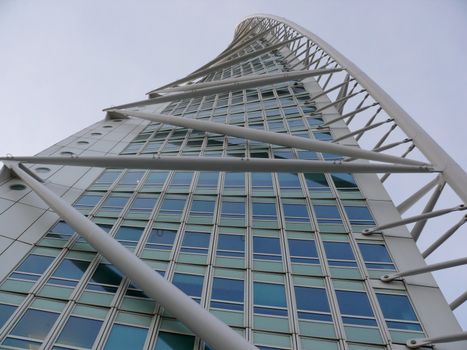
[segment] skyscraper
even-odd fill
[[[120,349],[191,350],[210,349],[248,349],[242,337],[260,349],[395,350],[432,344],[438,349],[466,349],[465,337],[451,310],[465,301],[465,295],[448,305],[428,271],[464,264],[466,259],[450,261],[441,266],[425,264],[424,259],[465,222],[460,203],[467,202],[467,177],[464,171],[373,81],[323,40],[287,20],[270,16],[251,16],[238,25],[232,43],[220,55],[190,75],[148,93],[147,99],[106,109],[106,118],[32,157],[4,157],[0,204],[0,347],[7,349]],[[421,255],[415,243],[431,218],[443,217],[446,233]],[[399,176],[399,181],[413,181],[413,190],[396,207],[382,184]],[[444,187],[450,187],[459,197],[449,209],[433,210]],[[421,214],[400,217],[422,201]]]

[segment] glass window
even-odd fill
[[[236,202],[224,200],[222,202],[222,209],[221,214],[222,218],[243,219],[245,218],[245,203],[243,202]]]
[[[253,236],[253,255],[254,259],[261,260],[266,260],[281,261],[282,259],[281,253],[280,242],[279,238],[267,237],[263,237]]]
[[[86,194],[82,196],[73,204],[74,207],[78,209],[89,210],[95,207],[102,197],[102,195],[88,195]]]
[[[301,186],[298,175],[297,173],[278,173],[279,184],[280,184],[281,189],[301,189]]]
[[[285,289],[283,285],[260,282],[254,282],[253,290],[254,296],[254,312],[258,314],[274,315],[281,316],[287,316],[287,306],[286,302]]]
[[[243,235],[223,234],[219,234],[217,245],[217,256],[230,257],[244,257],[245,247],[245,239]]]
[[[375,224],[369,210],[366,206],[351,206],[345,205],[344,208],[347,215],[351,224],[354,225],[373,225]]]
[[[192,350],[194,346],[194,342],[195,338],[192,336],[177,334],[170,333],[166,332],[159,332],[156,344],[154,350]]]
[[[172,179],[171,186],[176,187],[189,187],[191,183],[193,176],[193,172],[176,172],[173,177]]]
[[[121,171],[113,170],[105,170],[101,175],[95,182],[95,184],[104,185],[110,186],[118,177],[121,173]]]
[[[134,200],[130,208],[130,213],[135,214],[143,214],[148,215],[151,213],[154,208],[155,204],[157,200],[157,197],[151,197],[151,198],[138,195]]]
[[[130,349],[139,350],[144,348],[145,341],[147,334],[147,329],[145,328],[127,325],[119,324],[113,324],[111,332],[104,348],[104,350],[125,350]]]
[[[100,209],[101,211],[120,212],[129,200],[129,197],[124,196],[110,195],[104,202],[101,207]]]
[[[210,233],[201,232],[185,231],[181,249],[181,252],[187,253],[202,254],[207,255],[210,241]]]
[[[230,189],[231,188],[244,188],[245,186],[245,174],[240,172],[226,172],[225,175],[224,184],[224,188]]]
[[[395,269],[394,265],[384,244],[362,243],[358,243],[358,246],[365,262],[366,267],[370,269],[384,269],[393,270]]]
[[[91,349],[98,334],[103,321],[91,319],[73,316],[71,316],[66,323],[57,340],[57,344],[67,345],[80,347],[88,349]]]
[[[336,294],[340,310],[344,324],[351,324],[373,326],[377,325],[374,319],[374,315],[367,295],[365,292],[355,291],[348,291],[336,290]]]
[[[69,259],[65,258],[60,264],[49,279],[47,283],[65,286],[74,287],[78,284],[78,282],[81,278],[89,266],[89,262],[73,259]]]
[[[328,262],[330,266],[343,267],[357,267],[352,249],[348,242],[323,242]]]
[[[252,188],[255,189],[268,189],[272,190],[273,183],[272,182],[272,177],[271,173],[262,173],[256,172],[251,174],[252,180]]]
[[[283,203],[284,217],[285,221],[290,222],[309,222],[308,210],[305,204],[301,204],[295,203],[294,204],[288,203]]]
[[[329,190],[329,186],[326,178],[324,174],[318,173],[305,173],[304,175],[305,181],[309,190],[317,191],[324,190]]]
[[[304,287],[300,286],[296,286],[294,287],[299,319],[315,320],[322,321],[332,321],[329,305],[325,289],[321,288]]]
[[[200,303],[203,286],[203,281],[204,277],[199,275],[194,275],[182,273],[175,273],[173,279],[172,283],[186,294],[191,297],[197,302]]]
[[[150,171],[148,177],[147,177],[145,182],[145,186],[162,186],[165,182],[168,175],[168,171]]]
[[[48,235],[47,233],[47,237],[62,239],[66,240],[70,238],[75,232],[76,231],[72,228],[66,223],[62,221],[59,221],[54,227],[50,229]]]
[[[198,180],[198,188],[217,188],[219,173],[217,172],[211,172],[205,171],[207,172],[200,172]]]
[[[116,239],[121,243],[126,246],[135,247],[137,244],[144,230],[143,228],[138,227],[120,226],[115,236]]]
[[[216,308],[239,311],[243,311],[244,293],[244,282],[241,280],[230,279],[217,277],[214,277],[213,282],[212,289],[211,302],[210,304],[211,308]]]
[[[298,154],[299,159],[308,160],[318,160],[319,158],[317,153],[312,151],[304,150],[300,150],[299,149]]]
[[[215,201],[205,200],[193,200],[190,212],[190,216],[193,217],[210,217],[212,218],[214,214],[215,205]]]
[[[179,199],[165,198],[163,202],[159,212],[160,214],[164,214],[181,215],[182,212],[185,205],[185,199]]]
[[[332,141],[332,137],[330,132],[320,132],[314,131],[316,132],[313,132],[314,137],[318,140],[323,141]]]
[[[57,319],[59,315],[58,313],[33,309],[28,309],[15,326],[3,343],[3,345],[17,346],[21,348],[39,348],[40,342],[33,342],[16,339],[11,336],[16,336],[28,338],[38,341],[42,341],[47,335]]]
[[[389,329],[396,329],[422,331],[422,330],[411,304],[407,296],[403,295],[390,294],[376,293],[377,297],[384,316]]]
[[[162,229],[152,229],[150,235],[146,244],[146,247],[151,249],[166,250],[171,250],[176,236],[176,231],[172,230]]]
[[[276,207],[275,203],[262,203],[254,202],[252,203],[253,211],[253,219],[260,220],[272,220],[276,221],[277,220],[277,216]]]
[[[117,268],[110,264],[102,264],[101,262],[98,266],[87,285],[85,289],[91,290],[112,293],[116,292],[121,281],[123,276],[118,270]]]
[[[42,276],[43,272],[47,269],[54,259],[53,257],[40,255],[30,254],[17,268],[10,276],[12,278],[23,279],[27,280],[36,281]]]
[[[337,189],[345,190],[352,189],[358,189],[356,182],[354,178],[351,174],[347,173],[332,173],[331,176],[334,183]]]
[[[5,304],[0,304],[0,328],[4,327],[3,326],[10,317],[14,312],[16,310],[16,306]]]
[[[313,205],[313,208],[315,212],[318,222],[319,223],[342,223],[342,220],[338,209],[336,205],[334,204],[330,204],[328,205]]]
[[[136,170],[134,171],[131,170],[129,171],[123,175],[118,184],[121,185],[131,185],[135,186],[140,183],[141,180],[145,173],[145,171],[138,171]]]
[[[319,264],[319,260],[316,248],[315,242],[312,240],[292,239],[288,239],[288,243],[290,255],[291,263],[314,264]]]

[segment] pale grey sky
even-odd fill
[[[467,99],[467,2],[453,0],[327,1],[297,0],[293,1],[251,0],[222,1],[216,0],[155,1],[145,0],[73,0],[69,1],[53,0],[1,0],[0,5],[0,97],[2,134],[0,138],[0,154],[32,155],[103,117],[102,108],[144,98],[147,91],[187,74],[216,56],[231,40],[235,27],[245,16],[255,13],[267,13],[285,17],[319,35],[355,63],[379,84],[466,169],[467,159],[464,143],[467,121],[462,105]],[[467,288],[466,268],[448,272],[437,277],[450,301]],[[449,245],[434,256],[434,260],[466,256],[467,237],[464,227],[452,239]],[[456,312],[467,329],[467,304]]]

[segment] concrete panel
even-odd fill
[[[9,273],[23,258],[26,254],[32,247],[32,245],[17,241],[13,242],[0,256],[0,280],[6,277]]]
[[[14,241],[13,239],[1,236],[0,237],[0,256]]]
[[[31,226],[19,237],[20,240],[27,243],[34,244],[41,238],[58,219],[58,215],[52,212],[47,211]]]
[[[4,212],[0,217],[0,235],[15,239],[17,238],[43,214],[44,210],[33,207],[19,203],[17,203]]]

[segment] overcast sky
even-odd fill
[[[442,0],[340,1],[298,1],[246,0],[224,1],[215,0],[157,1],[78,0],[72,1],[0,0],[0,115],[1,121],[0,154],[32,155],[73,133],[104,117],[103,108],[144,98],[147,91],[188,74],[217,55],[231,41],[235,26],[246,16],[255,13],[267,13],[285,17],[303,26],[324,39],[355,63],[387,91],[454,159],[467,169],[467,153],[462,145],[466,135],[467,119],[463,104],[467,99],[467,1]],[[465,275],[445,291],[450,301],[467,287],[467,279]],[[465,305],[457,312],[462,314],[462,323],[467,329],[467,309]],[[465,239],[455,246],[465,256],[467,243]],[[449,258],[451,253],[446,249],[437,259]],[[467,234],[465,227],[456,236]]]

